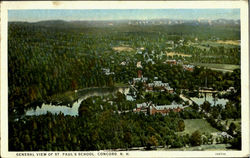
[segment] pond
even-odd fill
[[[72,106],[70,107],[67,105],[56,105],[43,103],[40,107],[38,106],[34,109],[28,109],[25,114],[26,116],[41,115],[45,114],[48,112],[52,113],[53,114],[59,114],[60,112],[64,114],[64,115],[77,116],[78,116],[78,110],[82,101],[90,97],[95,96],[106,96],[110,94],[114,95],[118,92],[120,92],[127,96],[128,93],[130,88],[119,87],[111,90],[104,90],[100,91],[100,89],[97,89],[89,91],[81,96],[78,100],[74,102]],[[129,98],[131,97],[126,97]]]
[[[199,97],[191,97],[190,99],[195,102],[195,103],[199,105],[203,104],[205,100],[209,102],[211,105],[212,106],[216,106],[214,105],[220,104],[224,107],[228,101],[228,99],[220,98],[215,97],[215,98],[211,95],[213,94],[207,94],[205,98],[204,94],[203,96],[198,98]]]

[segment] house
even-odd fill
[[[174,41],[170,41],[172,40],[169,41],[165,43],[168,44],[173,45],[174,43]]]
[[[182,65],[184,63],[180,60],[178,60],[177,63],[178,65]]]
[[[223,132],[219,133],[221,132],[216,133],[220,136],[225,137],[223,138],[228,138],[232,139],[233,137],[226,132]]]
[[[192,72],[194,68],[194,66],[192,65],[183,65],[183,69],[189,71],[191,71]]]
[[[140,61],[138,62],[137,63],[137,68],[142,68],[141,61]]]
[[[151,103],[152,102],[143,102],[145,103],[137,104],[136,103],[136,107],[137,108],[133,109],[133,112],[139,113],[140,112],[144,112],[142,113],[147,114],[148,108]]]
[[[142,77],[142,71],[140,70],[138,70],[137,74],[139,79],[140,78]]]
[[[146,60],[146,64],[147,63],[151,62],[151,64],[155,64],[155,62],[150,58]]]
[[[137,54],[142,54],[142,51],[137,51],[136,55]]]
[[[229,87],[227,90],[227,92],[236,92],[235,88],[233,87]]]
[[[105,75],[109,75],[114,74],[114,72],[110,72],[110,69],[108,68],[102,68],[102,72],[103,71]]]
[[[171,93],[174,93],[174,89],[172,87],[168,86],[165,87],[166,91],[167,91]]]
[[[126,61],[124,61],[119,64],[125,66],[127,64]]]
[[[177,63],[177,61],[175,60],[166,60],[166,63],[176,65]]]

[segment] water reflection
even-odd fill
[[[60,112],[64,114],[64,115],[77,116],[78,116],[78,110],[82,101],[90,97],[95,96],[101,96],[114,95],[118,92],[120,92],[126,95],[128,94],[129,90],[129,88],[118,88],[111,91],[101,91],[99,90],[91,91],[83,95],[82,96],[82,97],[75,102],[74,102],[72,106],[70,107],[66,105],[56,105],[43,103],[42,106],[37,106],[34,110],[34,108],[27,110],[25,115],[28,116],[30,116],[37,115],[35,116],[47,114],[47,112],[49,112],[53,114],[59,114]]]
[[[78,101],[72,104],[74,105],[71,107],[65,106],[67,105],[60,106],[56,105],[48,104],[43,103],[41,107],[37,107],[35,110],[33,109],[27,111],[26,114],[27,116],[38,115],[42,115],[47,113],[48,112],[52,113],[53,114],[59,114],[61,112],[65,115],[77,116],[78,114],[78,109],[82,101],[82,99]]]
[[[218,104],[222,104],[220,105],[225,106],[228,101],[228,99],[219,98],[215,97],[211,94],[207,94],[206,97],[203,95],[199,98],[197,97],[191,97],[191,100],[195,102],[196,104],[200,105],[204,103],[204,101],[208,101],[212,106],[214,106]]]

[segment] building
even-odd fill
[[[164,115],[168,114],[171,110],[175,112],[179,112],[184,109],[183,105],[179,104],[181,105],[175,104],[177,105],[162,105],[158,106],[150,105],[148,109],[148,113],[151,115],[153,115],[157,113],[159,113],[163,115]]]
[[[166,60],[166,63],[176,65],[177,63],[177,61],[175,60]]]
[[[142,68],[141,61],[140,61],[138,62],[137,63],[137,68]]]
[[[227,92],[234,92],[235,94],[236,91],[234,87],[229,87],[227,90]]]
[[[110,72],[110,69],[108,68],[102,68],[102,72],[103,71],[105,75],[110,75],[114,74],[114,72]]]
[[[124,61],[119,64],[125,66],[127,64],[126,61]]]
[[[142,70],[138,70],[137,75],[138,73],[138,78],[141,78],[142,76]]]
[[[133,112],[139,113],[140,112],[144,112],[142,113],[147,114],[148,108],[151,103],[152,102],[143,102],[145,103],[137,104],[136,103],[136,107],[137,108],[133,109]]]
[[[184,106],[181,104],[162,105],[157,106],[153,104],[151,103],[153,102],[146,102],[148,103],[144,102],[146,103],[137,104],[135,109],[133,109],[133,112],[137,112],[137,113],[141,112],[145,114],[152,115],[156,115],[154,114],[159,113],[163,115],[164,115],[168,114],[171,110],[175,112],[179,112],[184,109]]]
[[[167,40],[166,44],[173,45],[174,43],[174,41],[170,41],[172,40],[168,41]]]
[[[164,83],[161,81],[153,81],[152,83],[148,83],[146,86],[146,92],[156,90],[163,91],[167,91],[171,93],[175,92],[172,90],[174,89],[170,87],[169,83]]]
[[[193,65],[183,65],[183,69],[189,71],[193,71],[194,67]]]
[[[138,70],[137,75],[139,76],[137,78],[133,78],[133,84],[140,82],[147,83],[145,82],[149,79],[147,77],[143,77],[142,72],[142,70]]]
[[[147,77],[142,77],[138,78],[133,78],[133,83],[136,83],[141,82],[145,83],[148,79]]]

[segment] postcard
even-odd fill
[[[45,2],[1,2],[1,157],[127,157],[249,157],[249,62],[248,1],[147,1],[99,1],[69,2],[65,1]]]

